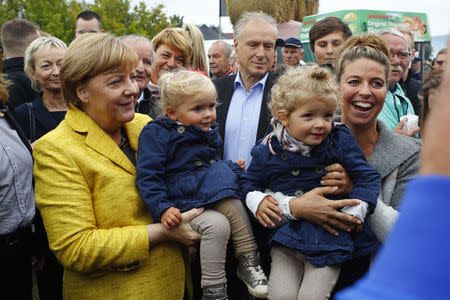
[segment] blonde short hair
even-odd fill
[[[160,102],[164,112],[169,107],[176,108],[181,104],[186,97],[191,97],[210,92],[216,97],[216,90],[214,85],[208,77],[201,73],[194,71],[181,69],[170,72],[166,72],[161,75],[159,82],[159,89],[161,97]]]
[[[36,55],[42,50],[47,50],[53,48],[57,48],[65,50],[67,49],[67,45],[62,41],[55,37],[50,36],[48,37],[41,37],[34,40],[28,47],[25,52],[24,63],[24,70],[30,79],[32,88],[37,91],[41,91],[41,87],[38,81],[34,79],[32,79],[31,74],[36,71],[35,66],[36,60]]]
[[[106,74],[115,72],[130,71],[135,69],[138,65],[139,61],[136,53],[117,38],[109,34],[103,33],[87,33],[80,36],[71,43],[65,56],[63,65],[60,70],[61,89],[65,100],[68,105],[71,104],[81,109],[81,100],[77,97],[76,89],[80,83],[86,82],[100,74]]]
[[[190,65],[190,61],[192,53],[192,43],[190,39],[187,35],[187,32],[178,28],[166,28],[159,33],[153,38],[151,42],[154,48],[155,52],[156,52],[158,48],[162,45],[166,45],[170,48],[175,50],[179,50],[183,56],[184,62],[183,66],[185,67]]]
[[[339,106],[341,99],[341,93],[338,86],[332,71],[325,67],[321,67],[317,65],[309,65],[293,68],[288,68],[284,74],[280,76],[277,82],[272,88],[271,95],[272,99],[269,105],[273,116],[280,114],[287,116],[294,111],[303,105],[315,101],[323,101],[335,110]]]

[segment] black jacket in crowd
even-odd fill
[[[38,92],[32,89],[30,80],[24,71],[24,57],[16,57],[12,58],[6,59],[3,62],[3,72],[8,80],[12,81],[12,84],[7,88],[9,95],[7,104],[12,112],[14,112],[15,108],[21,104],[25,102],[31,102],[38,94]]]

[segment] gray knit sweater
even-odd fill
[[[379,137],[372,154],[368,162],[373,167],[381,174],[382,180],[382,190],[380,194],[382,200],[379,199],[374,213],[367,218],[367,221],[374,233],[380,241],[384,241],[399,214],[398,210],[406,185],[411,178],[416,175],[419,169],[419,158],[421,143],[415,139],[389,131],[381,121],[377,121],[377,129],[379,133]]]

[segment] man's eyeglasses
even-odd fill
[[[410,55],[410,53],[409,52],[399,51],[400,52],[395,52],[391,51],[392,57],[395,57],[397,55],[399,59],[405,59],[409,57]]]

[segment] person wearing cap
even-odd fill
[[[306,64],[302,59],[304,55],[304,52],[302,44],[300,40],[296,38],[292,37],[291,37],[287,39],[286,38],[285,44],[282,50],[283,63],[286,65],[291,66],[295,66],[304,65]]]
[[[420,72],[422,63],[422,59],[419,57],[414,57],[414,58],[411,64],[410,72],[412,73],[412,77],[417,80],[422,80],[422,77]]]

